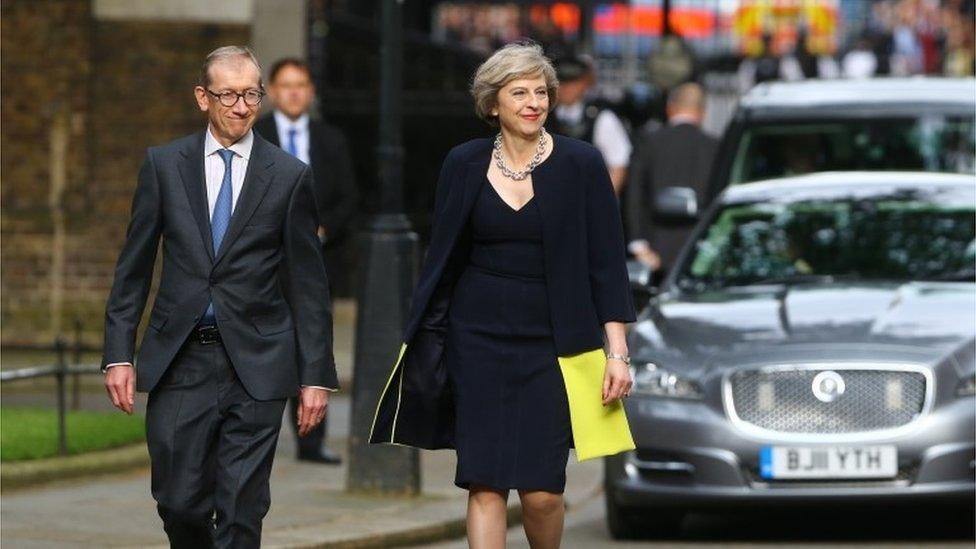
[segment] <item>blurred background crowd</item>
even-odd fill
[[[97,344],[101,328],[103,303],[124,229],[138,162],[145,148],[198,128],[201,121],[190,96],[197,64],[215,46],[230,43],[253,44],[266,69],[284,57],[299,58],[306,66],[314,91],[309,113],[343,133],[356,196],[329,246],[335,260],[334,291],[341,298],[355,293],[356,229],[378,206],[377,172],[379,60],[379,3],[330,0],[184,2],[87,0],[36,1],[13,0],[3,3],[3,80],[19,85],[5,85],[3,97],[2,309],[4,344],[45,344],[77,323],[84,339]],[[427,0],[404,3],[403,115],[406,210],[422,238],[427,236],[433,189],[441,160],[452,145],[488,132],[473,113],[467,88],[475,68],[493,48],[522,37],[537,40],[561,68],[564,85],[557,117],[564,131],[587,120],[599,127],[590,138],[599,144],[622,194],[630,162],[646,135],[668,122],[668,94],[683,82],[700,85],[701,131],[715,140],[725,132],[741,96],[760,81],[925,75],[974,75],[974,0],[657,0],[515,1]]]

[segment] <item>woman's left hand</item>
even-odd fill
[[[602,394],[604,407],[615,400],[629,395],[633,383],[630,371],[627,365],[622,361],[618,359],[607,359]]]

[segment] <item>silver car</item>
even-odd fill
[[[605,460],[607,523],[614,538],[674,533],[687,511],[745,505],[758,506],[930,502],[972,505],[976,452],[976,325],[976,211],[976,176],[917,173],[834,172],[731,186],[709,208],[659,292],[653,292],[628,337],[635,385],[625,405],[638,449]]]
[[[726,129],[711,171],[708,196],[714,196],[727,186],[791,175],[836,170],[883,171],[917,171],[976,174],[974,112],[976,108],[976,78],[912,78],[836,79],[763,83],[753,88],[741,100],[732,121]]]

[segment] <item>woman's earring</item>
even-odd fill
[[[492,111],[491,114],[493,117],[497,117],[498,116],[498,112],[496,111]]]

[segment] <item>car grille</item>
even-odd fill
[[[888,369],[865,369],[830,367],[799,367],[790,369],[746,370],[733,373],[728,380],[730,390],[731,408],[739,420],[763,429],[782,433],[821,434],[854,433],[895,428],[911,422],[923,409],[926,396],[926,376],[920,371]],[[841,376],[846,389],[832,401],[824,402],[816,397],[812,388],[814,379],[819,373],[830,369]]]

